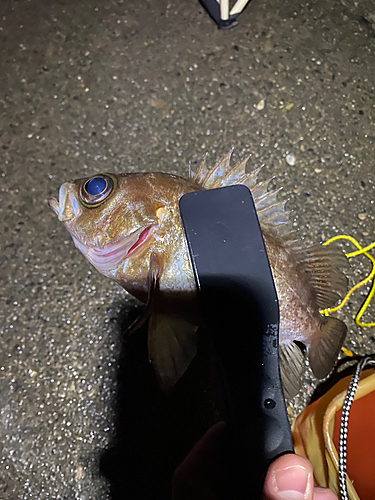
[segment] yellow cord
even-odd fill
[[[352,351],[348,349],[343,346],[342,345],[341,350],[346,357],[354,357],[354,353]]]
[[[323,245],[327,245],[335,241],[342,239],[348,240],[356,246],[358,250],[347,254],[346,257],[349,258],[362,254],[371,260],[372,264],[372,269],[369,275],[363,280],[355,285],[347,294],[339,305],[333,308],[328,308],[320,311],[320,313],[328,316],[330,312],[334,312],[342,308],[354,291],[361,287],[373,279],[371,290],[362,306],[356,315],[355,320],[358,326],[367,327],[375,326],[375,322],[371,323],[363,323],[360,321],[375,293],[375,259],[367,252],[375,247],[375,242],[363,248],[361,246],[353,237],[345,235],[340,235],[332,238],[324,243]]]

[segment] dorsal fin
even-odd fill
[[[319,308],[325,308],[333,306],[347,291],[347,278],[343,270],[347,265],[347,260],[343,251],[338,247],[332,244],[327,246],[317,245],[301,250],[297,253],[297,258],[303,269],[307,272],[311,284],[315,292],[317,300],[317,304]]]
[[[203,186],[207,189],[212,189],[217,187],[221,187],[227,184],[223,184],[225,175],[227,174],[230,169],[230,161],[232,150],[222,157],[218,161],[207,174],[203,181]]]
[[[260,181],[258,177],[263,165],[246,173],[246,165],[249,160],[250,156],[230,167],[230,161],[233,149],[225,155],[210,169],[206,165],[206,156],[195,173],[191,175],[193,181],[205,189],[213,189],[233,185],[242,184],[248,187],[252,194],[260,223],[263,230],[280,239],[282,239],[284,244],[290,244],[295,241],[294,233],[290,219],[289,212],[285,210],[285,200],[281,201],[278,200],[278,195],[281,189],[278,190],[268,191],[268,186],[272,178],[265,181]]]
[[[191,171],[190,174],[191,179],[198,184],[203,186],[203,182],[209,170],[208,166],[207,165],[207,155],[205,155],[205,156],[199,165],[195,173]]]
[[[250,157],[251,156],[247,156],[241,161],[236,164],[231,168],[229,170],[225,176],[224,176],[223,180],[227,185],[231,185],[237,183],[244,175],[246,171],[246,165]],[[252,174],[258,175],[257,174],[261,167],[260,168],[253,171]]]

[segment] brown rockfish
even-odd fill
[[[288,213],[284,209],[285,202],[278,202],[278,191],[268,191],[268,182],[258,182],[259,169],[245,173],[246,159],[230,167],[230,152],[209,169],[204,161],[189,179],[163,173],[101,174],[61,184],[58,199],[51,199],[49,204],[70,234],[76,247],[99,272],[115,281],[147,305],[139,324],[148,318],[148,353],[162,387],[171,387],[185,371],[196,352],[198,318],[197,290],[180,215],[178,201],[184,193],[244,183],[250,190],[254,200],[278,295],[280,310],[280,366],[286,397],[292,397],[300,387],[304,363],[304,357],[300,342],[307,347],[311,369],[318,378],[324,378],[333,368],[346,334],[346,326],[339,319],[319,315],[319,308],[331,307],[346,289],[346,278],[340,270],[346,261],[343,253],[336,249],[319,245],[303,249],[295,240]]]

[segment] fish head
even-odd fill
[[[117,275],[124,261],[134,258],[147,250],[152,243],[153,235],[158,231],[160,220],[160,212],[164,210],[164,202],[155,195],[141,177],[142,174],[125,174],[117,175],[106,173],[63,183],[60,188],[58,199],[53,198],[49,201],[49,205],[70,234],[76,247],[93,266],[105,276],[119,280]]]

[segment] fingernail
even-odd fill
[[[291,500],[303,500],[307,492],[309,475],[308,471],[304,467],[295,465],[282,469],[276,470],[274,474],[277,491],[280,499]]]

